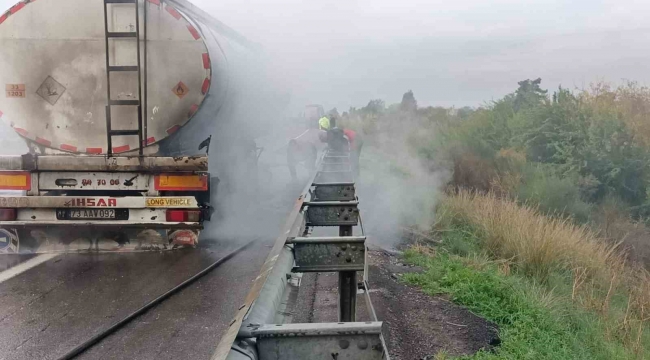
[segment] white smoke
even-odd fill
[[[20,155],[24,154],[28,152],[28,148],[24,140],[4,121],[0,121],[0,155]]]
[[[365,143],[361,158],[361,175],[357,186],[360,200],[360,208],[366,232],[371,243],[386,248],[395,248],[403,239],[403,228],[414,227],[424,231],[430,228],[435,219],[435,207],[442,189],[449,179],[451,174],[449,170],[422,156],[417,150],[417,146],[426,146],[426,144],[416,145],[416,138],[420,138],[426,132],[425,141],[432,142],[435,130],[431,128],[424,129],[416,119],[402,116],[383,117],[384,124],[379,126],[376,133],[365,136]]]

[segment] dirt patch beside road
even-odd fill
[[[373,250],[368,253],[369,265],[369,282],[371,298],[379,321],[384,322],[384,335],[392,360],[432,360],[436,354],[443,353],[451,357],[474,354],[482,349],[489,350],[499,343],[498,330],[496,325],[451,302],[443,296],[429,296],[417,288],[405,284],[400,278],[404,273],[422,271],[422,269],[402,264],[400,257],[381,250]],[[334,273],[309,273],[303,275],[295,307],[292,311],[293,323],[336,322],[338,314],[338,276]],[[357,296],[357,321],[371,321],[372,319],[366,310],[365,295],[360,292]]]
[[[383,251],[371,251],[369,255],[370,261],[370,278],[371,296],[379,321],[384,321],[388,329],[385,335],[388,348],[393,360],[432,359],[434,355],[442,352],[450,356],[471,355],[482,349],[488,350],[499,343],[497,326],[475,315],[468,310],[453,303],[441,296],[432,297],[413,287],[406,285],[400,279],[402,273],[422,270],[401,264],[399,257]]]

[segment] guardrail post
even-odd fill
[[[339,274],[339,280],[338,284],[339,296],[338,306],[339,314],[339,322],[356,322],[356,304],[357,282],[357,271],[341,271]],[[352,226],[340,226],[339,231],[339,236],[352,236]]]

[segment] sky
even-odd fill
[[[268,66],[291,95],[292,106],[314,103],[322,104],[327,108],[337,107],[340,111],[363,106],[370,100],[380,98],[389,103],[399,102],[403,93],[412,89],[420,105],[445,106],[478,106],[514,91],[519,80],[541,77],[544,88],[586,88],[593,82],[604,80],[617,83],[632,79],[644,85],[650,82],[650,26],[647,21],[650,5],[647,0],[443,0],[334,0],[330,1],[266,0],[189,0],[250,39],[262,45]],[[7,8],[16,0],[0,0],[0,8]]]
[[[381,98],[389,103],[398,102],[405,91],[412,89],[421,105],[476,106],[514,91],[519,80],[541,77],[544,87],[586,88],[593,82],[603,80],[619,83],[625,80],[634,80],[644,84],[650,81],[650,26],[647,21],[650,2],[637,0],[453,0],[336,0],[332,1],[262,0],[194,0],[193,2],[252,40],[261,43],[292,86],[293,101],[322,104],[344,110],[365,105],[370,99]]]

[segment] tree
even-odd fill
[[[384,101],[380,99],[375,99],[377,100],[371,100],[365,108],[361,109],[362,112],[369,114],[376,115],[380,114],[384,112],[386,106]]]
[[[523,81],[518,82],[519,88],[515,91],[514,108],[515,112],[518,112],[523,109],[527,109],[543,103],[548,100],[547,95],[547,91],[540,88],[541,78],[537,78],[536,80],[527,79]]]
[[[410,90],[404,94],[400,106],[400,110],[409,112],[413,112],[417,110],[417,102],[412,91],[413,90]]]
[[[476,111],[472,108],[468,106],[465,106],[457,110],[457,117],[461,119],[465,119],[470,118],[468,117]]]

